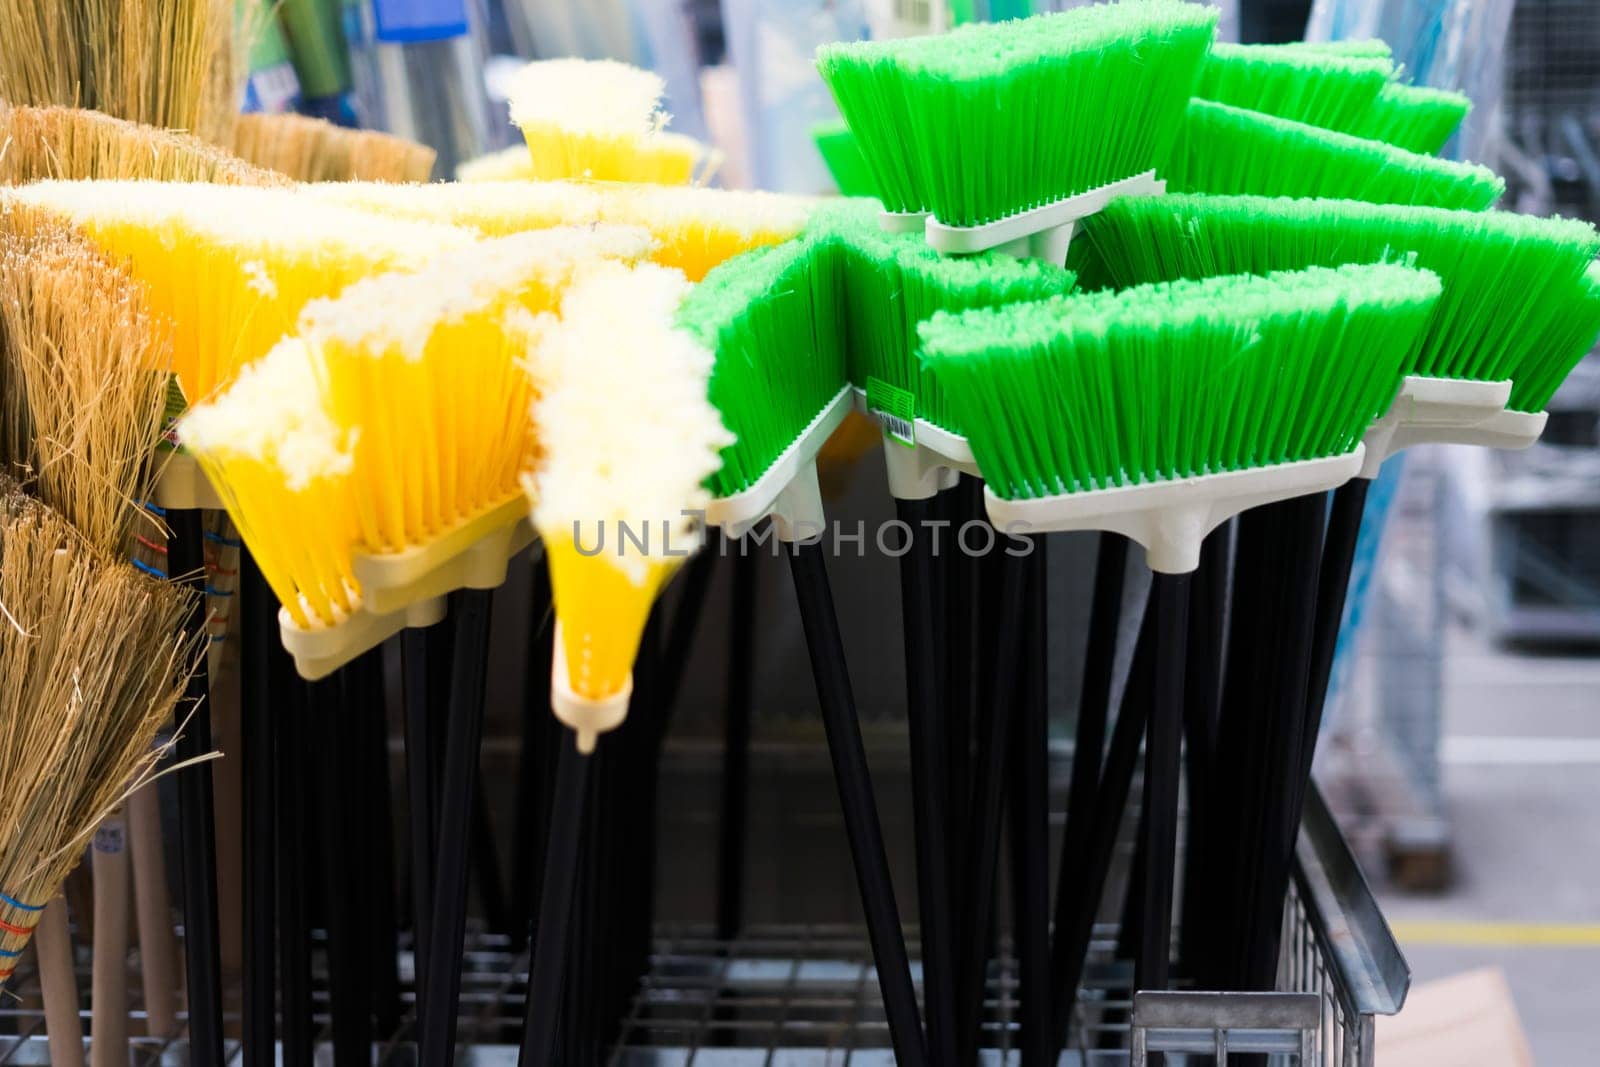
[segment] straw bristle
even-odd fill
[[[1158,199],[1118,201],[1088,223],[1073,258],[1087,283],[1127,285],[1178,278],[1404,259],[1439,275],[1444,291],[1423,337],[1414,372],[1452,378],[1519,381],[1530,366],[1540,366],[1571,346],[1541,341],[1576,311],[1577,290],[1600,247],[1600,234],[1587,222],[1530,217],[1503,212],[1458,212],[1327,200],[1305,201],[1243,197],[1170,196]],[[1516,403],[1548,399],[1547,378],[1539,386],[1516,389]]]
[[[0,890],[7,896],[0,912],[8,927],[1,937],[0,984],[8,977],[19,952],[38,917],[37,908],[48,901],[77,862],[92,833],[131,790],[152,776],[165,748],[154,744],[158,730],[171,722],[199,648],[180,625],[193,595],[174,585],[148,580],[130,565],[103,558],[57,514],[9,486],[0,486],[0,721],[0,773],[8,785],[0,802]]]
[[[65,214],[107,254],[125,265],[146,288],[148,308],[157,318],[172,323],[172,367],[190,403],[204,399],[289,332],[301,308],[311,299],[334,294],[359,278],[382,271],[414,268],[441,250],[470,243],[475,235],[453,227],[393,221],[319,202],[295,189],[268,189],[129,182],[49,183],[18,188],[15,197]]]
[[[1001,498],[1032,498],[1258,467],[1348,453],[1391,402],[1417,338],[1439,294],[1439,279],[1429,273],[1393,264],[1175,282],[935,317],[920,328],[924,360],[952,400],[987,483]]]
[[[1218,20],[1216,9],[1172,0],[1094,6],[1002,23],[963,26],[945,35],[822,46],[816,64],[857,139],[885,207],[896,212],[932,211],[942,223],[959,226],[980,224],[1141,173],[1159,165],[1169,151]]]
[[[673,327],[677,308],[690,286],[680,273],[653,265],[630,267],[610,262],[584,269],[563,296],[559,320],[550,322],[529,357],[529,370],[539,389],[532,411],[544,456],[525,481],[535,523],[546,546],[558,619],[562,622],[570,682],[579,695],[597,700],[618,694],[625,685],[651,604],[668,577],[698,543],[694,514],[710,501],[703,484],[719,468],[719,450],[731,441],[706,393],[713,356],[687,332]]]
[[[509,87],[510,117],[526,139],[534,179],[578,178],[683,185],[694,179],[696,166],[707,154],[705,147],[688,137],[663,132],[670,117],[658,107],[666,85],[657,74],[613,60],[587,60],[570,58],[531,62],[514,77]]]
[[[235,0],[81,0],[71,3],[42,3],[37,0],[0,0],[0,97],[19,105],[84,107],[155,127],[189,131],[213,143],[227,144],[236,111],[234,50]]]
[[[1393,75],[1393,64],[1385,58],[1354,57],[1266,45],[1242,45],[1219,42],[1213,45],[1204,63],[1194,96],[1338,131],[1354,133]]]
[[[431,177],[437,154],[432,148],[381,132],[340,127],[321,119],[292,114],[252,114],[240,116],[234,132],[233,150],[247,161],[303,182],[425,182]]]
[[[283,176],[250,164],[194,136],[118,119],[98,112],[66,107],[12,107],[0,100],[0,184],[21,184],[32,181],[57,179],[150,180],[260,186],[287,186],[293,183]]]
[[[145,310],[140,287],[63,222],[35,209],[0,202],[0,442],[0,461],[34,493],[66,517],[100,553],[115,554],[125,547],[152,478],[151,457],[161,436],[170,343]]]
[[[1504,181],[1484,167],[1435,159],[1381,143],[1222,104],[1194,99],[1166,172],[1169,191],[1304,197],[1328,197],[1473,210],[1487,209],[1504,191]]]

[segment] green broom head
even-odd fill
[[[715,267],[679,307],[678,324],[716,354],[708,389],[709,398],[737,440],[722,451],[723,466],[706,484],[719,499],[749,489],[846,384],[845,360],[832,277],[817,286],[811,262],[812,242],[801,239],[740,254]]]
[[[882,41],[826,45],[818,50],[817,66],[857,139],[885,208],[898,212],[930,211],[945,225],[972,227],[1149,171],[1168,155],[1217,22],[1216,9],[1179,0],[1140,0],[1004,22],[963,26],[947,34]]]
[[[1443,292],[1408,373],[1486,381],[1513,380],[1512,408],[1537,412],[1588,346],[1542,339],[1586,306],[1586,274],[1600,248],[1600,235],[1588,222],[1496,212],[1472,212],[1336,201],[1171,195],[1163,198],[1122,198],[1085,223],[1071,259],[1085,287],[1120,286],[1223,274],[1256,273],[1404,258],[1442,278]]]
[[[1278,46],[1216,43],[1205,61],[1194,96],[1332,130],[1355,133],[1395,72],[1388,58],[1356,57]]]
[[[902,419],[921,418],[953,433],[961,433],[959,422],[937,382],[923,371],[916,354],[918,324],[939,311],[954,311],[1038,300],[1072,291],[1074,276],[1057,265],[993,253],[964,257],[945,257],[929,247],[920,235],[892,235],[873,225],[840,230],[830,249],[848,302],[845,329],[849,374],[852,384],[866,392],[870,410],[881,410]]]
[[[841,194],[848,197],[875,196],[876,190],[871,173],[854,134],[843,121],[818,124],[812,128],[813,139],[831,175]]]
[[[1440,291],[1437,276],[1407,266],[1380,264],[1163,283],[1114,292],[1074,295],[1031,304],[938,315],[920,328],[923,357],[957,409],[981,472],[994,492],[1004,499],[1026,499],[1233,471],[1345,454],[1352,450],[1396,395],[1405,363]]]
[[[1166,173],[1169,191],[1302,197],[1326,197],[1471,210],[1486,210],[1504,191],[1504,182],[1485,167],[1436,159],[1389,145],[1227,105],[1196,99],[1192,103]]]
[[[1591,265],[1569,295],[1558,303],[1565,312],[1550,315],[1519,368],[1507,406],[1511,410],[1526,412],[1541,412],[1573,369],[1595,346],[1600,337],[1600,261]]]
[[[1414,152],[1431,155],[1443,149],[1471,111],[1471,99],[1460,93],[1426,87],[1391,83],[1386,85],[1370,109],[1355,126],[1344,131],[1357,136],[1377,140]]]
[[[1323,41],[1310,42],[1304,41],[1287,43],[1274,46],[1308,54],[1318,54],[1357,58],[1367,58],[1392,59],[1392,51],[1389,45],[1380,39]]]

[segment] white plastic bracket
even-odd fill
[[[769,515],[773,517],[778,538],[787,543],[822,534],[824,519],[815,461],[823,445],[849,414],[852,399],[850,387],[845,385],[754,484],[739,493],[712,501],[706,508],[706,524],[723,528],[730,537],[741,537]]]
[[[1511,381],[1487,382],[1411,375],[1406,377],[1398,394],[1388,413],[1370,428],[1364,438],[1367,456],[1358,478],[1376,478],[1384,460],[1412,445],[1427,443],[1472,443],[1465,438],[1473,428],[1500,414],[1509,398],[1512,385]]]
[[[414,603],[402,610],[386,614],[376,614],[363,607],[339,622],[327,627],[302,628],[295,624],[286,609],[279,610],[280,639],[283,646],[290,654],[301,677],[311,682],[325,677],[404,629],[430,626],[444,619],[447,601],[440,597]]]
[[[985,488],[985,501],[991,524],[1009,534],[1083,530],[1119,532],[1145,547],[1150,568],[1161,573],[1190,573],[1199,566],[1201,543],[1207,534],[1229,518],[1257,506],[1336,488],[1360,471],[1364,450],[1360,444],[1344,455],[1203,476],[1023,500],[1004,500]]]
[[[924,232],[926,222],[929,217],[928,212],[893,212],[884,210],[879,213],[879,227],[885,232],[895,234],[918,233]]]
[[[978,468],[967,439],[917,417],[914,421],[912,446],[884,435],[884,447],[890,492],[895,499],[905,500],[927,499],[955,485],[961,472],[978,476]],[[865,415],[868,411],[865,390],[854,389],[856,409]]]
[[[1399,447],[1407,447],[1417,444],[1464,444],[1513,451],[1526,449],[1536,443],[1545,428],[1549,412],[1530,413],[1503,410],[1470,427],[1449,429],[1430,427],[1403,427],[1396,437],[1402,440]]]
[[[391,614],[419,601],[439,597],[459,588],[494,589],[505,581],[509,560],[535,540],[527,500],[520,494],[465,521],[426,544],[395,553],[355,555],[352,566],[368,611],[378,615]]]
[[[1166,182],[1148,171],[994,221],[976,226],[950,226],[930,215],[925,222],[925,239],[931,247],[946,254],[969,254],[998,248],[1010,254],[1063,262],[1076,222],[1100,211],[1113,199],[1124,196],[1154,196],[1165,194]]]
[[[561,624],[558,620],[555,626],[551,684],[551,708],[557,719],[574,731],[578,750],[585,755],[593,754],[599,734],[614,729],[626,719],[634,683],[631,674],[619,694],[599,700],[586,698],[572,691]]]

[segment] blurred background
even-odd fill
[[[1420,982],[1467,974],[1440,999],[1504,1027],[1516,1056],[1474,1062],[1521,1062],[1520,1028],[1537,1063],[1592,1063],[1600,1034],[1600,728],[1600,366],[1592,354],[1555,400],[1543,442],[1523,453],[1423,448],[1385,466],[1367,521],[1317,773]],[[933,32],[970,19],[1013,17],[1073,4],[1004,0],[275,0],[253,53],[248,108],[298,111],[416,138],[439,150],[437,178],[450,178],[461,161],[517,146],[501,87],[523,60],[564,56],[612,57],[657,70],[666,80],[673,129],[714,141],[726,155],[717,183],[816,195],[837,191],[812,130],[838,117],[811,61],[823,41]],[[1450,151],[1492,165],[1508,180],[1507,206],[1521,212],[1600,218],[1600,3],[1587,0],[1224,0],[1223,36],[1248,42],[1383,37],[1419,83],[1462,89],[1474,98],[1475,113]],[[743,931],[852,923],[857,903],[821,742],[798,622],[788,610],[760,612],[753,750],[743,809],[749,845],[737,918]],[[717,921],[716,861],[724,816],[722,695],[731,567],[718,567],[674,730],[660,800],[659,918],[666,926]],[[909,895],[912,881],[898,626],[896,568],[871,551],[833,561],[834,579],[895,861]],[[486,838],[515,866],[511,822],[526,629],[515,595],[499,598],[499,660],[486,761],[491,793]],[[844,449],[828,473],[830,510],[844,521],[890,517],[877,448]],[[1082,636],[1093,543],[1062,538],[1050,626],[1071,664]],[[1066,665],[1051,680],[1062,790],[1077,686]],[[787,602],[789,582],[774,558],[754,568],[758,602]],[[1430,999],[1418,990],[1378,1063],[1433,1063],[1404,1056],[1407,1020]],[[1136,575],[1128,603],[1143,602]]]

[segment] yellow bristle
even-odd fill
[[[645,227],[659,245],[651,260],[682,271],[695,282],[720,262],[750,249],[789,240],[804,230],[812,206],[809,200],[779,194],[605,182],[483,182],[418,185],[385,185],[373,183],[338,183],[307,187],[307,196],[400,219],[441,222],[472,228],[489,237],[557,226],[598,222]]]
[[[662,246],[654,260],[662,265],[682,270],[692,282],[701,280],[714,266],[740,253],[793,238],[806,227],[811,204],[803,199],[774,193],[640,185],[611,185],[602,188],[601,221],[618,224],[648,226]]]
[[[591,188],[575,183],[545,182],[509,182],[398,184],[348,182],[320,184],[306,188],[306,194],[324,201],[399,219],[450,224],[472,229],[486,237],[501,237],[545,228],[591,224],[600,220],[601,196]]]
[[[207,398],[290,332],[302,306],[315,298],[332,295],[360,278],[385,271],[413,269],[441,250],[470,243],[476,235],[463,229],[423,223],[402,223],[316,201],[297,189],[265,189],[138,182],[44,182],[17,190],[17,198],[64,214],[112,258],[122,261],[146,288],[148,309],[172,328],[172,368],[190,404]]]
[[[308,304],[300,319],[300,333],[310,347],[330,419],[354,441],[351,485],[360,526],[360,550],[378,555],[421,545],[517,495],[519,474],[535,462],[535,441],[529,411],[537,384],[518,363],[543,331],[538,316],[553,310],[568,279],[581,265],[603,257],[634,262],[651,249],[651,239],[641,228],[554,229],[492,241],[441,255],[417,273],[376,276],[351,286],[337,298]]]
[[[525,143],[461,162],[456,168],[456,178],[464,183],[531,181],[535,179],[534,166]]]
[[[288,339],[243,371],[225,392],[190,409],[179,422],[179,439],[204,469],[271,588],[300,628],[328,626],[346,617],[360,605],[359,588],[352,570],[353,547],[360,533],[351,491],[353,435],[341,435],[324,409],[311,354],[302,340]]]
[[[600,264],[581,270],[563,296],[559,315],[529,354],[528,370],[539,386],[532,417],[541,443],[541,460],[523,481],[548,555],[557,617],[562,627],[570,682],[577,695],[597,701],[624,691],[650,608],[668,578],[699,543],[695,516],[709,501],[702,482],[720,465],[719,450],[732,440],[705,396],[713,355],[673,325],[676,308],[689,284],[680,272],[652,265]]]
[[[533,179],[578,178],[605,181],[652,182],[683,185],[694,179],[697,166],[710,155],[705,146],[686,136],[662,132],[670,117],[658,107],[665,87],[659,75],[612,60],[558,59],[531,63],[515,76],[509,90],[511,122],[520,128],[527,144]]]

